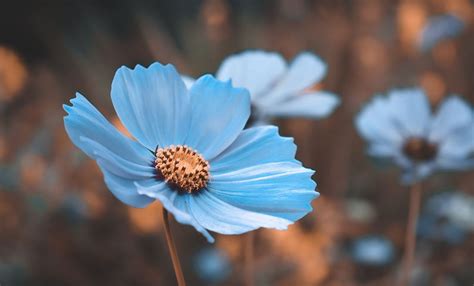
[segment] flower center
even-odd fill
[[[209,178],[209,164],[201,155],[191,148],[184,145],[180,145],[176,146],[172,145],[170,147],[164,148],[157,148],[156,153],[155,167],[164,178],[165,181],[174,185],[180,189],[189,193],[197,191],[206,186]]]
[[[437,146],[423,139],[419,138],[411,138],[406,141],[403,147],[403,152],[411,159],[415,161],[425,161],[432,160],[436,156],[437,150]]]

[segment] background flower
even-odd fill
[[[474,116],[472,108],[458,96],[450,96],[442,102],[434,115],[431,114],[430,105],[427,97],[421,89],[402,89],[390,91],[387,97],[377,96],[360,112],[356,119],[356,126],[359,132],[369,143],[368,151],[369,155],[380,157],[391,157],[403,170],[402,182],[411,183],[427,176],[437,169],[462,170],[474,167],[474,159],[472,155],[474,148]]]
[[[281,55],[275,52],[269,52],[257,50],[252,50],[230,56],[223,61],[215,76],[221,80],[231,80],[235,86],[247,88],[251,94],[253,123],[257,125],[267,123],[274,117],[298,117],[321,118],[328,116],[340,103],[339,98],[334,94],[316,89],[317,86],[326,74],[328,66],[318,57],[309,51],[298,54],[289,65]],[[185,76],[185,81],[189,85],[194,80]]]
[[[394,259],[395,253],[393,245],[391,241],[382,236],[378,235],[370,235],[368,236],[360,237],[353,242],[351,248],[351,254],[353,259],[358,263],[367,265],[378,266],[383,266],[390,263]]]

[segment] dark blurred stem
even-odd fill
[[[168,211],[164,208],[163,209],[163,219],[165,226],[165,231],[167,243],[169,250],[172,262],[176,277],[178,285],[179,286],[184,286],[186,285],[184,277],[182,271],[179,259],[174,241],[172,235],[170,228],[168,215]]]
[[[420,207],[421,189],[421,183],[416,183],[411,186],[410,193],[410,201],[408,222],[407,227],[405,241],[405,249],[403,259],[403,267],[401,279],[401,285],[403,286],[410,285],[412,271],[415,252],[416,244],[416,224],[418,217]]]
[[[245,275],[245,285],[248,286],[253,286],[254,284],[254,239],[255,241],[254,235],[254,231],[248,233],[245,237],[244,248],[245,246]]]

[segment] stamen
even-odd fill
[[[201,155],[191,148],[184,145],[180,145],[176,146],[172,145],[166,148],[158,148],[156,151],[155,167],[164,178],[166,182],[171,183],[180,189],[189,193],[191,193],[199,190],[206,186],[209,178],[209,164]]]
[[[420,138],[411,138],[406,141],[403,147],[403,152],[411,159],[415,161],[428,161],[434,159],[437,153],[437,147],[435,144],[431,143],[424,139]]]

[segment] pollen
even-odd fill
[[[166,148],[157,148],[156,153],[155,167],[157,170],[163,177],[165,181],[175,186],[180,190],[190,193],[196,192],[206,186],[209,179],[209,163],[197,152],[191,148],[185,145],[180,145],[176,146],[172,145]]]
[[[411,159],[415,161],[428,161],[434,159],[437,153],[437,146],[431,143],[424,139],[420,138],[411,138],[406,141],[403,147],[403,152]]]

